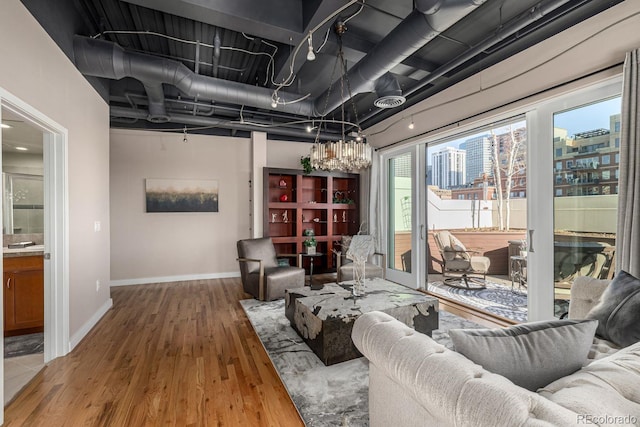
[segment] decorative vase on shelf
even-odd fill
[[[306,249],[306,253],[311,255],[316,254],[316,248],[317,242],[315,238],[315,233],[313,229],[305,229],[303,233],[306,238],[303,242],[303,246],[304,245]]]
[[[287,202],[288,200],[288,196],[286,194],[282,194],[279,199],[280,199],[280,202]]]

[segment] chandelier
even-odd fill
[[[363,138],[358,119],[356,107],[352,95],[348,79],[346,63],[343,52],[342,35],[346,30],[344,23],[338,22],[334,28],[338,38],[338,50],[331,77],[325,105],[325,110],[318,126],[315,140],[310,152],[311,166],[316,169],[331,171],[350,171],[364,169],[371,165],[372,157],[371,147]],[[321,142],[319,139],[321,126],[326,116],[326,110],[333,83],[336,67],[339,62],[341,70],[340,82],[341,98],[341,136],[341,140],[335,141]],[[356,124],[345,121],[345,87],[352,106]],[[347,139],[345,132],[345,124],[357,127],[357,131],[350,134],[351,139]]]

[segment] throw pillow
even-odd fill
[[[592,343],[597,325],[596,320],[555,320],[525,323],[505,328],[491,329],[451,329],[449,333],[456,351],[491,372],[504,376],[515,384],[527,389],[533,391],[580,369],[585,361]]]
[[[599,325],[595,334],[620,346],[625,347],[640,341],[640,279],[624,271],[620,271],[605,290],[602,295],[599,303],[587,313],[586,318],[599,320]]]

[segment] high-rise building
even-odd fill
[[[447,189],[465,184],[465,178],[466,174],[465,170],[466,156],[465,150],[461,150],[453,147],[444,147],[432,154],[432,183],[442,189]]]
[[[466,183],[472,183],[478,178],[482,177],[483,174],[492,175],[491,145],[492,141],[491,135],[487,134],[483,134],[466,140],[461,147],[466,150]]]

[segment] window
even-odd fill
[[[619,178],[619,170],[617,169],[615,169],[615,179],[618,180]]]
[[[614,132],[620,132],[620,121],[616,121],[614,124]]]
[[[556,164],[556,171],[561,171],[562,169],[562,161],[557,161]]]
[[[556,157],[562,157],[562,148],[557,148],[556,151]]]
[[[615,163],[618,164],[619,162],[619,153],[616,153],[615,156]]]
[[[620,144],[620,138],[616,137],[615,140],[615,147],[618,148],[619,148]]]
[[[549,270],[553,270],[554,280],[557,290],[561,289],[578,275],[592,275],[597,278],[601,271],[593,272],[601,267],[597,263],[585,264],[584,251],[597,240],[600,249],[615,246],[615,237],[617,216],[614,209],[603,209],[602,206],[615,206],[610,193],[616,183],[612,178],[612,157],[616,154],[613,147],[615,132],[619,132],[620,97],[595,99],[584,95],[585,104],[572,103],[567,96],[565,105],[574,105],[571,109],[553,112],[552,128],[557,135],[572,135],[566,139],[567,150],[574,149],[571,154],[574,167],[570,167],[567,159],[567,170],[573,172],[565,175],[566,182],[573,184],[568,187],[559,184],[557,179],[558,173],[554,169],[553,176],[555,181],[553,207],[553,266],[549,266]],[[566,300],[559,298],[554,303],[554,309],[567,304]],[[548,151],[554,153],[558,147],[549,145]],[[561,159],[555,158],[548,167],[552,167]],[[570,239],[571,245],[561,244]],[[557,316],[566,309],[555,311]],[[562,108],[559,102],[556,108]]]
[[[566,163],[568,169],[570,169],[574,167],[574,162],[570,160],[569,159]]]

